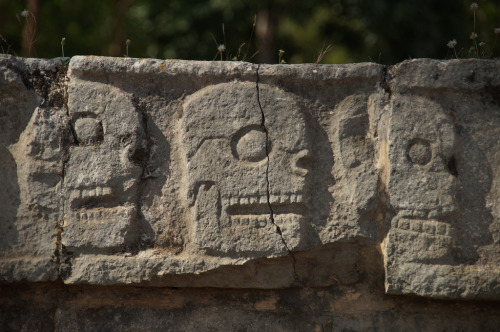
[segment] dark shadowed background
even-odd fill
[[[459,57],[500,57],[500,29],[494,30],[500,27],[500,0],[480,0],[476,11],[471,10],[472,1],[456,0],[312,0],[304,1],[284,0],[266,1],[244,0],[109,0],[28,0],[24,1],[0,0],[0,52],[24,56],[49,58],[62,56],[61,39],[65,37],[64,56],[83,55],[121,56],[126,54],[126,40],[130,39],[128,55],[132,57],[148,57],[166,59],[221,60],[221,54],[224,60],[242,60],[260,63],[277,63],[282,59],[288,63],[305,63],[321,61],[322,63],[373,62],[391,64],[410,58],[427,57],[443,59],[456,57],[454,51],[446,45],[450,40],[457,39],[455,50]],[[475,30],[478,36],[474,44],[469,35]],[[284,50],[280,59],[279,50]],[[323,50],[324,56],[318,59]]]

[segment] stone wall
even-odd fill
[[[413,60],[389,67],[370,63],[343,65],[259,65],[237,62],[172,61],[78,56],[65,66],[60,59],[46,60],[0,56],[0,326],[5,330],[93,331],[98,330],[257,330],[262,331],[497,330],[500,322],[500,60]]]

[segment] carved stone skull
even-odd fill
[[[259,256],[284,254],[291,250],[303,248],[306,244],[305,224],[308,211],[310,143],[306,130],[305,117],[289,95],[278,89],[260,83],[258,91],[255,83],[228,83],[205,88],[190,96],[184,104],[181,126],[181,137],[186,159],[184,186],[192,223],[192,236],[198,247],[210,254]]]
[[[389,253],[406,261],[429,262],[433,261],[443,263],[452,261],[453,233],[452,221],[459,213],[456,197],[458,190],[454,157],[456,140],[456,136],[452,120],[441,106],[428,99],[416,96],[409,97],[397,96],[393,106],[389,135],[388,158],[388,190],[392,207],[396,210],[397,215],[392,222],[388,245]],[[398,246],[398,242],[405,243],[406,248]]]
[[[146,154],[147,143],[141,115],[127,96],[118,90],[112,90],[95,83],[91,86],[80,85],[79,98],[70,99],[69,105],[75,139],[75,144],[70,146],[65,178],[66,206],[68,217],[67,226],[63,235],[63,244],[68,247],[116,248],[122,246],[134,236],[133,224],[137,218],[138,183],[142,172],[141,161]]]

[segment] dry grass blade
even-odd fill
[[[17,56],[16,52],[12,49],[11,44],[8,43],[4,36],[0,34],[0,39],[4,42],[7,48],[5,51],[3,44],[0,44],[1,46],[2,54],[11,54]]]
[[[332,46],[333,45],[329,44],[325,47],[325,44],[324,43],[321,49],[316,58],[315,63],[318,64],[322,61],[325,55],[331,50]]]

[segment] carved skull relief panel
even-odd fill
[[[307,134],[304,115],[291,98],[285,92],[261,84],[257,90],[256,85],[251,83],[229,83],[206,88],[192,95],[184,104],[181,128],[182,142],[186,158],[185,189],[192,221],[192,235],[195,242],[209,253],[229,255],[233,254],[253,256],[282,254],[305,245],[307,236],[304,232],[304,224],[307,220],[309,183],[310,141]]]
[[[95,103],[89,105],[78,100],[70,100],[74,144],[70,146],[65,179],[65,188],[67,195],[65,207],[69,215],[62,242],[68,247],[116,248],[123,245],[134,236],[134,223],[137,218],[138,183],[142,170],[140,159],[147,144],[140,115],[128,97],[118,91],[110,91],[104,96],[93,96]],[[82,95],[95,93],[93,88],[88,90],[82,89]],[[102,98],[101,103],[97,102]]]
[[[393,220],[388,244],[389,252],[395,251],[395,256],[408,262],[419,261],[443,263],[452,263],[453,235],[453,221],[459,213],[456,197],[459,187],[454,168],[455,162],[454,156],[456,140],[453,122],[439,105],[425,98],[400,96],[394,106],[389,137],[390,141],[389,154],[390,166],[388,187],[391,205],[397,210],[397,215]],[[398,244],[405,243],[405,247],[399,248]],[[400,241],[401,236],[407,241]],[[412,242],[412,247],[406,244]]]

